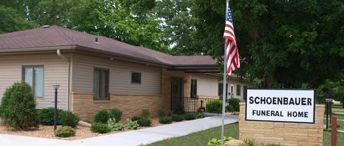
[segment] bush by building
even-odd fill
[[[218,100],[211,100],[207,102],[206,107],[206,111],[210,113],[221,113],[222,111],[222,101]]]
[[[68,126],[64,126],[60,127],[54,132],[55,136],[60,137],[68,137],[75,136],[75,131],[72,127]]]
[[[39,122],[38,119],[36,108],[36,104],[35,99],[32,92],[32,88],[27,83],[23,82],[17,82],[19,83],[14,83],[11,87],[7,88],[2,98],[0,109],[1,112],[0,115],[1,118],[3,123],[7,125],[16,129],[24,129],[22,130],[29,129],[34,127],[38,127]]]

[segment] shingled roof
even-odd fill
[[[132,60],[139,61],[173,67],[200,66],[217,67],[216,61],[209,56],[174,56],[157,51],[124,43],[113,39],[100,36],[98,36],[76,31],[58,26],[47,26],[43,27],[10,33],[0,35],[0,53],[17,52],[43,51],[54,50],[57,48],[66,49],[66,50],[71,49],[96,53],[102,53]],[[97,38],[97,42],[94,40]]]

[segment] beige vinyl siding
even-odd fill
[[[228,91],[230,92],[231,87],[230,86],[233,86],[233,97],[235,98],[239,98],[240,100],[244,100],[243,96],[244,94],[244,86],[248,86],[247,85],[236,81],[230,81],[230,85],[228,88],[229,88]],[[237,95],[237,85],[240,85],[241,87],[240,91],[240,95]]]
[[[126,62],[122,61],[114,60],[110,60],[110,58],[104,58],[75,54],[73,57],[73,66],[72,91],[76,93],[93,93],[93,76],[95,67],[100,68],[109,69],[109,90],[111,94],[124,95],[160,95],[161,73],[161,69],[156,67],[152,67],[145,65]],[[131,84],[131,72],[141,72],[141,84]]]
[[[14,55],[0,56],[0,99],[2,96],[6,89],[14,83],[22,80],[22,66],[27,65],[42,65],[44,68],[44,88],[43,86],[44,93],[43,98],[36,98],[37,108],[43,108],[50,107],[54,106],[54,91],[53,86],[56,82],[60,84],[58,99],[59,103],[58,104],[59,108],[67,110],[68,108],[68,63],[60,58],[55,54],[44,54],[40,55]]]
[[[196,79],[197,81],[197,95],[202,96],[212,96],[210,97],[218,96],[218,79],[215,77],[210,76],[201,74],[192,74],[191,79]]]

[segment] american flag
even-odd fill
[[[230,6],[229,8],[229,4],[227,4],[226,19],[226,21],[224,33],[225,42],[226,52],[225,51],[226,55],[227,68],[226,66],[227,74],[230,75],[231,75],[233,71],[239,68],[240,66],[240,62],[237,44],[234,31],[233,21]]]

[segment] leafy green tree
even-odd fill
[[[20,0],[12,1],[0,0],[0,5],[4,5],[12,8],[18,10],[18,16],[20,15],[28,20],[33,21],[40,25],[58,25],[63,26],[81,31],[84,31],[92,34],[104,36],[112,38],[138,46],[141,46],[165,52],[168,52],[169,45],[163,38],[164,33],[159,26],[159,22],[156,18],[156,14],[154,10],[155,6],[155,0],[96,0],[98,1],[90,0],[64,0],[60,1],[56,0],[36,0],[28,1]]]
[[[11,1],[5,0],[0,0],[0,4],[17,10],[18,14],[22,15],[25,18],[30,21],[34,21],[38,24],[42,26],[43,25],[58,25],[65,26],[69,23],[71,15],[71,11],[77,7],[81,6],[79,5],[82,0],[32,0],[28,1],[24,0],[15,0]]]
[[[326,98],[331,98],[338,101],[341,101],[344,108],[344,80],[342,79],[343,80],[334,81],[326,80],[324,84],[320,85],[317,91],[318,102],[324,103]]]
[[[157,5],[156,9],[157,13],[157,18],[160,22],[161,29],[163,30],[164,34],[163,38],[171,45],[172,54],[179,55],[192,55],[196,54],[200,55],[202,53],[207,53],[202,50],[202,46],[197,44],[197,39],[194,39],[195,35],[196,28],[195,27],[196,19],[192,16],[191,12],[191,8],[193,4],[193,0],[160,0],[162,1],[157,1]]]
[[[26,19],[19,14],[18,13],[16,10],[8,7],[0,6],[0,34],[3,33],[17,31],[27,29],[36,26],[34,22],[27,21]]]
[[[241,67],[238,73],[251,79],[262,79],[261,85],[267,87],[301,87],[303,83],[308,83],[310,87],[317,87],[327,79],[335,80],[340,78],[339,73],[343,72],[344,58],[343,38],[344,34],[344,18],[343,1],[335,0],[324,1],[318,0],[310,0],[298,1],[294,0],[284,1],[265,1],[255,0],[251,1],[239,0],[234,1],[230,1],[233,15],[236,36],[238,43],[241,60]],[[218,60],[222,60],[224,39],[222,38],[224,26],[225,10],[225,2],[218,0],[204,0],[200,1],[196,1],[192,8],[194,17],[198,20],[196,25],[198,38],[204,47],[209,53],[218,58]]]
[[[154,1],[145,0],[141,1],[133,1],[111,0],[102,0],[96,1],[90,0],[83,3],[82,2],[82,6],[76,9],[69,27],[76,29],[80,31],[84,31],[95,34],[105,36],[112,38],[135,45],[150,48],[161,51],[166,52],[168,51],[168,46],[162,39],[162,35],[163,33],[161,29],[159,29],[159,23],[155,18],[155,14],[152,12],[154,7]]]

